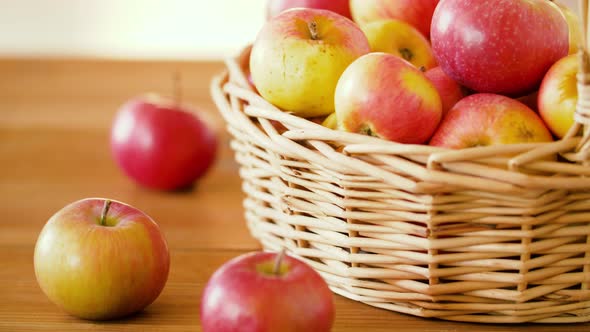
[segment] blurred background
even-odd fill
[[[253,40],[264,21],[265,0],[105,0],[98,1],[85,0],[0,0],[0,57],[90,57],[136,59],[216,59],[235,54],[242,47]]]
[[[236,54],[243,46],[253,40],[264,21],[266,0],[103,0],[99,1],[85,0],[0,0],[0,57],[98,57],[103,58],[205,60],[218,59]],[[573,8],[577,8],[577,0],[560,0]]]

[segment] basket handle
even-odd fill
[[[579,57],[579,68],[577,76],[578,101],[576,107],[576,111],[574,117],[574,124],[563,139],[568,139],[579,134],[582,129],[582,137],[576,149],[585,164],[590,161],[588,157],[590,156],[590,58],[588,52],[588,19],[590,14],[589,9],[589,0],[578,0],[578,6],[580,13],[581,22],[582,42],[578,53]]]

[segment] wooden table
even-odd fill
[[[242,253],[259,249],[259,245],[249,236],[242,213],[240,183],[237,166],[228,147],[228,136],[210,98],[208,85],[211,77],[223,69],[221,63],[161,62],[121,62],[90,60],[5,60],[0,60],[0,331],[78,331],[86,329],[96,331],[199,331],[199,306],[202,289],[211,274],[224,262]],[[126,202],[143,210],[155,219],[164,231],[171,250],[171,268],[168,283],[159,298],[143,312],[127,319],[103,323],[83,321],[64,314],[43,295],[36,282],[33,269],[33,252],[36,239],[43,225],[52,214],[70,202],[87,197],[108,197]],[[222,138],[222,150],[213,170],[193,190],[169,193],[146,190],[134,184],[120,172],[110,157],[108,136],[112,118],[118,106],[130,97],[150,91],[166,94],[171,92],[173,70],[182,71],[185,100],[211,114]],[[378,309],[335,295],[336,311],[335,331],[560,331],[564,329],[590,332],[590,325],[480,325],[423,319]]]

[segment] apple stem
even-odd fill
[[[403,48],[399,50],[399,51],[403,58],[404,59],[408,61],[411,61],[413,58],[413,53],[407,48]]]
[[[313,21],[308,24],[308,26],[311,36],[312,41],[313,40],[317,40],[319,38],[317,28],[317,23],[314,21]]]
[[[274,264],[273,273],[276,276],[280,276],[280,270],[281,264],[284,258],[286,251],[284,247],[276,257]]]
[[[111,205],[112,201],[107,199],[108,200],[105,200],[103,208],[101,214],[100,221],[100,225],[102,226],[106,226],[106,222],[107,214]]]
[[[367,125],[361,128],[360,129],[360,133],[366,135],[373,137],[378,137],[378,135],[373,131],[371,127]]]
[[[179,70],[175,70],[173,74],[173,86],[174,102],[178,105],[180,105],[182,101],[182,90],[181,86],[182,80],[181,74]]]

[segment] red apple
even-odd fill
[[[454,80],[444,73],[444,71],[439,67],[435,67],[425,72],[426,77],[431,81],[439,93],[441,98],[442,106],[442,112],[443,118],[449,110],[460,100],[466,96],[466,91]]]
[[[536,113],[522,103],[506,96],[483,93],[471,95],[462,99],[449,111],[430,141],[430,145],[458,149],[479,146],[520,143],[547,142],[552,141],[552,136]]]
[[[332,295],[327,285],[320,275],[305,263],[292,257],[268,253],[256,252],[239,256],[226,263],[213,274],[206,286],[202,296],[200,315],[203,332],[223,332],[238,331],[261,332],[275,331],[288,332],[329,332],[333,323],[335,313]]]
[[[418,29],[426,38],[429,38],[432,15],[439,1],[440,0],[350,0],[350,7],[353,19],[361,25],[371,22],[386,19],[398,19],[406,22]]]
[[[579,61],[576,54],[571,54],[555,63],[547,73],[542,82],[538,97],[538,103],[539,113],[549,128],[557,137],[561,138],[565,136],[569,129],[574,123],[574,116],[578,100],[577,81],[576,77],[579,66]]]
[[[394,55],[383,53],[371,53],[361,57],[350,65],[343,74],[338,83],[335,100],[336,108],[336,117],[339,129],[350,132],[367,134],[402,143],[420,144],[428,140],[436,128],[441,118],[442,110],[441,100],[436,89],[423,73],[408,62]]]
[[[538,87],[545,73],[553,63],[568,54],[568,24],[556,5],[546,0],[441,0],[432,18],[431,37],[432,47],[438,63],[447,74],[461,84],[475,91],[520,96],[530,93]]]
[[[276,16],[283,11],[292,8],[303,8],[320,9],[329,10],[348,18],[352,20],[350,11],[349,0],[268,0],[267,7],[267,18],[269,19]]]
[[[111,148],[114,158],[123,171],[138,183],[147,187],[162,190],[174,190],[189,186],[209,169],[214,160],[217,146],[217,140],[214,132],[198,116],[195,112],[170,100],[153,95],[149,95],[130,100],[120,108],[115,118],[111,132]]]
[[[167,280],[169,268],[169,254],[166,242],[157,224],[146,214],[135,208],[120,202],[94,198],[81,200],[70,204],[53,215],[43,228],[36,243],[34,255],[34,269],[39,286],[49,299],[70,314],[82,318],[96,320],[104,320],[122,317],[142,310],[156,299],[162,290]]]
[[[266,23],[259,33],[253,45],[250,60],[250,68],[255,85],[261,96],[271,103],[285,111],[307,118],[328,115],[334,111],[334,93],[338,79],[348,65],[360,56],[370,52],[370,47],[366,37],[360,28],[353,22],[331,11],[316,9],[298,8],[283,12]]]

